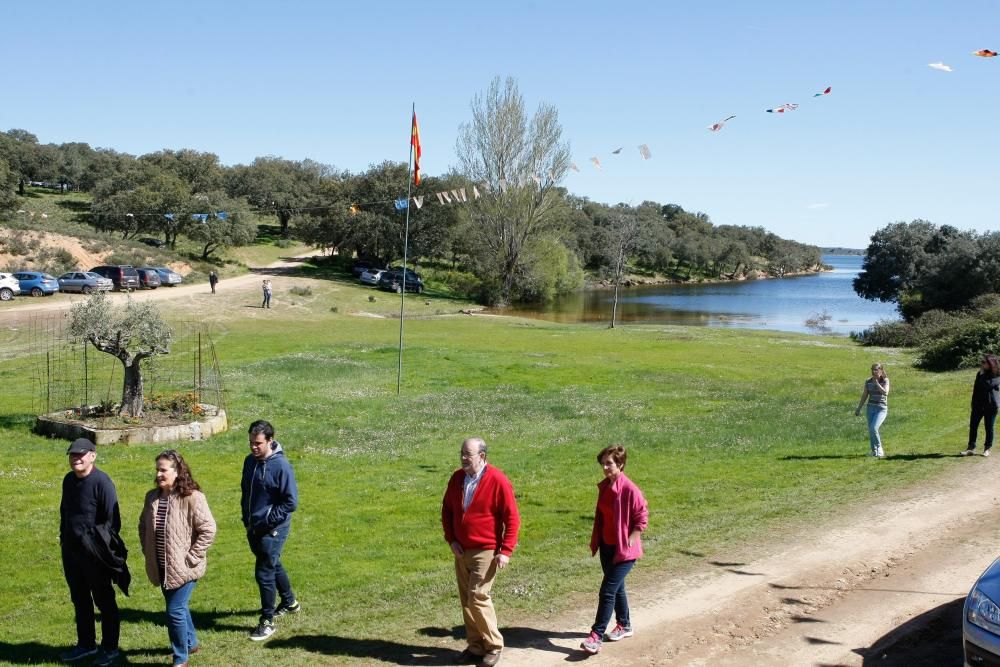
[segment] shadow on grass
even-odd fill
[[[196,630],[214,630],[244,632],[249,633],[252,629],[259,612],[255,610],[238,610],[209,612],[192,610],[191,614]],[[151,611],[126,608],[120,608],[120,616],[122,624],[131,623],[149,623],[155,625],[165,626],[166,617],[164,611]],[[241,623],[223,621],[237,618],[249,618],[254,620]]]
[[[295,648],[322,655],[362,659],[398,665],[423,665],[430,666],[453,665],[461,650],[448,649],[439,647],[411,645],[382,639],[358,639],[342,637],[334,635],[300,635],[282,639],[272,640],[265,645],[267,649]]]
[[[864,454],[844,454],[840,455],[789,455],[777,458],[778,460],[787,461],[833,460],[848,459],[870,458],[870,455]],[[922,454],[891,454],[884,457],[885,461],[908,461],[932,459],[957,458],[964,458],[959,454],[924,453]]]
[[[852,652],[863,657],[863,666],[878,665],[882,667],[937,667],[943,665],[963,665],[962,614],[965,596],[962,596],[927,611],[894,628],[867,647],[855,648]]]

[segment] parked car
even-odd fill
[[[1000,605],[1000,558],[997,558],[980,576],[968,595],[964,604],[962,625],[965,665],[1000,665]]]
[[[361,274],[360,279],[361,282],[369,285],[378,286],[380,276],[384,273],[385,269],[370,268]]]
[[[147,289],[155,289],[161,285],[161,281],[158,272],[150,268],[140,268],[136,270],[139,276],[140,284],[141,287]]]
[[[35,271],[25,271],[12,274],[18,281],[21,294],[29,294],[33,296],[49,296],[59,291],[59,285],[57,279],[49,274]]]
[[[93,272],[69,272],[59,276],[58,281],[60,291],[65,292],[80,292],[86,294],[98,291],[106,292],[110,291],[115,287],[111,280]]]
[[[0,301],[9,301],[16,295],[20,294],[20,286],[19,282],[12,274],[4,273],[0,273]]]
[[[160,284],[172,287],[182,283],[183,277],[178,273],[166,267],[140,267],[139,271],[148,270],[156,271],[160,279]]]
[[[121,291],[137,290],[140,286],[139,274],[134,267],[127,265],[105,265],[92,268],[91,272],[96,273],[104,277],[112,280],[116,290]]]
[[[380,289],[399,292],[405,282],[405,290],[418,293],[423,292],[423,282],[419,275],[407,268],[405,272],[405,279],[404,281],[402,268],[398,267],[385,270],[379,278],[378,286]]]
[[[146,237],[144,238],[140,238],[138,241],[144,244],[156,248],[162,248],[166,246],[166,242],[162,240],[150,237]]]

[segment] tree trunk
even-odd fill
[[[133,360],[129,363],[123,362],[125,373],[121,405],[118,415],[132,417],[141,417],[143,413],[143,382],[140,361]]]

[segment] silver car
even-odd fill
[[[1000,665],[1000,605],[1000,559],[996,559],[981,575],[967,597],[963,610],[963,637],[965,665]]]
[[[0,301],[8,301],[20,293],[20,283],[12,274],[6,273],[0,273]]]
[[[112,290],[114,285],[111,280],[93,272],[67,272],[58,278],[59,289],[63,292],[78,292],[86,294],[99,291],[107,292]]]
[[[160,279],[160,284],[173,287],[182,283],[183,277],[178,273],[166,267],[141,267],[140,270],[151,270],[156,272]]]
[[[363,283],[377,286],[380,278],[386,269],[382,269],[370,268],[361,273],[360,280]]]

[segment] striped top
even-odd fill
[[[887,395],[886,391],[889,384],[887,377],[884,381],[884,387],[870,377],[865,383],[865,388],[869,395],[867,400],[868,405],[887,406]]]
[[[156,544],[156,557],[162,580],[165,574],[165,562],[166,542],[165,527],[168,505],[168,499],[161,496],[157,504],[154,529]]]

